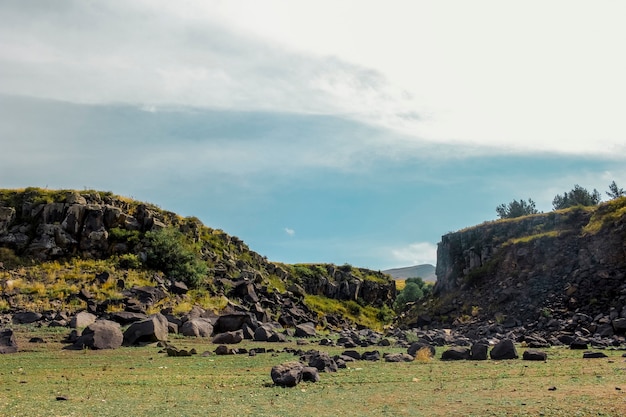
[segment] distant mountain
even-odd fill
[[[432,282],[436,282],[435,266],[428,264],[422,264],[420,265],[400,268],[388,269],[381,272],[391,275],[395,279],[404,279],[414,277],[421,277],[425,281]]]

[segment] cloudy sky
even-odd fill
[[[541,211],[550,211],[553,197],[578,185],[604,193],[611,181],[626,186],[626,57],[624,53],[626,4],[621,1],[405,1],[163,0],[0,0],[0,188],[32,187],[100,189],[149,202],[187,216],[197,216],[206,224],[242,238],[251,248],[274,261],[348,263],[376,270],[436,262],[436,245],[443,234],[496,218],[495,206],[512,200],[532,198]]]

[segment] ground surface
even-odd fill
[[[438,359],[405,363],[355,362],[336,373],[322,373],[320,383],[302,383],[294,388],[277,388],[271,384],[270,369],[274,365],[295,359],[290,353],[224,356],[167,357],[155,346],[104,351],[79,351],[63,350],[61,340],[68,331],[14,327],[21,351],[15,354],[0,355],[0,416],[7,416],[281,416],[529,416],[626,416],[626,363],[621,351],[605,351],[609,359],[582,359],[582,352],[556,348],[548,349],[548,362],[507,361],[445,362]],[[200,353],[214,350],[216,346],[207,341],[185,338],[175,338],[170,341],[179,348],[194,348]],[[277,349],[296,347],[295,343],[277,344],[247,342],[240,347],[262,347]],[[312,343],[304,347],[339,353],[343,348],[329,348]],[[32,336],[41,336],[47,343],[28,343]],[[380,352],[405,351],[398,348],[379,348]]]

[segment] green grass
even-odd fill
[[[356,362],[336,373],[322,373],[319,384],[303,383],[294,388],[273,387],[269,373],[272,366],[296,359],[289,353],[225,356],[169,358],[156,347],[125,348],[109,351],[61,351],[60,339],[67,329],[54,330],[20,327],[15,329],[21,348],[17,354],[2,355],[0,362],[0,416],[193,416],[198,415],[235,416],[447,416],[452,415],[475,416],[620,416],[626,411],[626,370],[620,352],[608,351],[609,359],[583,360],[581,352],[554,348],[548,350],[548,363],[527,362],[519,360],[470,362],[417,361],[408,363]],[[205,340],[177,337],[170,341],[180,348],[196,348],[199,353],[216,347]],[[277,349],[296,345],[247,342],[241,346],[249,348],[259,346]],[[35,334],[44,337],[46,344],[33,344],[26,341]],[[334,354],[343,349],[310,346]],[[405,350],[400,348],[377,348],[384,352]],[[68,401],[55,401],[58,395],[67,396]],[[548,391],[554,385],[557,391]]]

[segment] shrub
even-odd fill
[[[207,265],[200,257],[199,249],[193,243],[189,242],[183,234],[176,229],[170,227],[146,233],[147,249],[147,266],[162,271],[170,278],[183,281],[188,285],[192,287],[197,287],[204,282],[208,269]]]
[[[134,254],[129,253],[127,254],[123,254],[118,257],[117,263],[120,268],[127,269],[136,269],[140,268],[142,264],[138,256]]]

